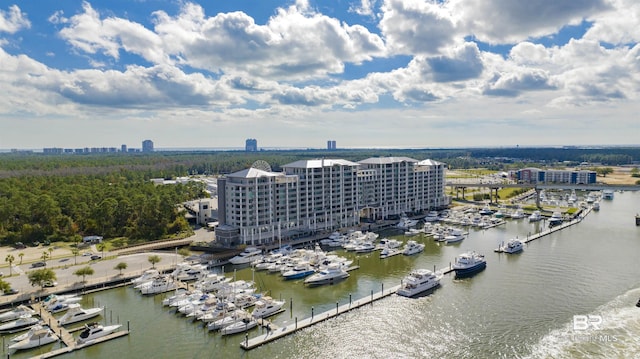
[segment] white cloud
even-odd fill
[[[464,28],[466,33],[484,42],[496,44],[503,43],[512,43],[545,36],[555,34],[564,26],[579,24],[585,19],[609,8],[608,0],[494,0],[490,1],[482,0],[451,0],[446,6],[460,17],[460,26]]]
[[[600,41],[615,45],[622,44],[626,44],[640,41],[640,3],[635,0],[611,0],[613,7],[611,11],[600,13],[590,17],[590,20],[594,21],[593,25],[582,38],[586,39]]]
[[[349,11],[352,12],[357,13],[358,15],[374,17],[374,13],[373,8],[374,8],[375,0],[360,0],[359,4],[355,6],[353,5],[349,6]]]
[[[167,59],[161,48],[161,41],[156,34],[140,25],[123,19],[111,17],[101,20],[99,14],[93,9],[89,3],[85,2],[83,6],[84,13],[75,15],[69,19],[65,19],[55,14],[48,20],[54,23],[64,23],[68,25],[60,31],[60,36],[68,41],[73,47],[90,54],[101,52],[115,59],[119,59],[121,49],[131,53],[137,54],[154,63],[166,63]]]
[[[383,15],[380,21],[379,26],[389,48],[393,53],[402,54],[438,54],[440,49],[461,40],[457,35],[456,27],[452,16],[444,6],[435,2],[420,0],[385,0],[381,8]]]
[[[17,5],[13,5],[9,7],[9,11],[0,10],[0,32],[4,32],[12,34],[26,28],[30,28],[31,24],[27,17],[25,13],[23,13]]]

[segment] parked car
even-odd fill
[[[41,267],[45,267],[46,265],[46,263],[44,262],[34,262],[36,263],[32,263],[31,266],[33,268]]]
[[[89,258],[92,260],[97,260],[101,259],[101,256],[97,255],[93,255]]]
[[[16,249],[24,249],[27,247],[21,242],[17,242],[12,246]]]
[[[19,291],[13,288],[9,288],[8,290],[4,291],[4,295],[10,295],[19,293]]]
[[[43,287],[52,287],[57,286],[58,283],[54,281],[44,281],[43,283]]]
[[[93,256],[93,253],[91,252],[85,252],[81,255],[84,256]]]

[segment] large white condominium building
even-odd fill
[[[341,159],[301,160],[282,166],[283,172],[277,173],[251,168],[227,175],[218,180],[219,225],[216,229],[216,239],[226,245],[248,244],[255,245],[274,242],[279,238],[290,238],[318,231],[329,231],[360,224],[360,218],[380,219],[399,214],[439,208],[448,204],[444,189],[444,164],[430,160],[420,161],[409,158],[372,158],[357,163]]]

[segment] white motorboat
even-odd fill
[[[436,211],[430,211],[426,216],[424,219],[425,222],[436,222],[440,220],[439,215],[440,214]]]
[[[194,281],[204,277],[209,273],[205,265],[193,265],[185,271],[180,273],[174,277],[177,280],[184,282]]]
[[[118,324],[114,325],[104,326],[96,322],[92,323],[86,324],[84,329],[80,334],[77,340],[77,344],[85,344],[96,339],[106,336],[118,330],[122,325]]]
[[[30,331],[28,336],[22,340],[10,345],[8,348],[11,349],[18,350],[34,348],[55,342],[58,340],[58,336],[54,334],[50,328],[46,327],[40,327],[40,329],[34,331]]]
[[[461,277],[471,275],[482,270],[486,267],[486,261],[484,255],[479,254],[473,251],[464,253],[456,257],[455,261],[452,267],[455,272],[456,277]]]
[[[438,275],[427,269],[416,269],[411,271],[408,275],[403,278],[401,286],[396,292],[399,295],[408,297],[412,297],[439,285],[442,275]]]
[[[521,219],[525,217],[524,211],[520,208],[517,208],[512,214],[511,212],[510,218],[515,219]]]
[[[309,285],[313,285],[332,284],[338,281],[349,277],[349,273],[338,263],[331,263],[324,269],[310,276],[305,279],[304,283]]]
[[[255,304],[254,310],[252,312],[252,317],[257,318],[265,318],[269,316],[273,315],[281,310],[285,303],[285,301],[279,301],[267,296],[260,298]]]
[[[208,311],[205,313],[197,317],[197,319],[207,323],[213,322],[217,320],[221,319],[226,316],[230,313],[238,309],[233,303],[229,302],[218,302],[216,307],[212,310]]]
[[[250,318],[244,318],[244,319],[222,328],[220,331],[222,335],[229,335],[238,333],[246,331],[251,329],[257,326],[257,320]]]
[[[171,277],[167,276],[160,276],[147,285],[140,288],[140,292],[144,295],[150,295],[162,293],[166,292],[171,291],[177,288],[177,284]]]
[[[541,220],[542,218],[541,212],[539,210],[535,210],[528,218],[529,222],[536,222]]]
[[[461,241],[465,239],[465,234],[462,230],[455,228],[451,230],[450,230],[448,234],[444,236],[444,242],[447,244],[456,243]]]
[[[372,242],[368,241],[364,241],[359,245],[355,247],[355,252],[360,254],[363,253],[368,253],[373,251],[377,248],[376,247]]]
[[[516,253],[517,253],[523,250],[523,242],[517,239],[510,239],[510,240],[501,246],[500,245],[499,251],[502,252],[511,254]]]
[[[397,228],[404,230],[408,230],[408,229],[417,225],[418,221],[409,218],[405,215],[403,214],[400,219],[400,220],[396,225]]]
[[[27,315],[31,315],[36,314],[34,310],[24,305],[20,305],[15,308],[15,309],[7,311],[0,314],[0,322],[4,322],[18,319],[22,316]]]
[[[387,247],[391,249],[396,249],[402,246],[403,242],[396,239],[395,239],[384,238],[380,240],[380,246],[384,248],[385,247]]]
[[[34,332],[43,328],[42,322],[40,322],[30,327],[28,331],[22,334],[16,336],[12,338],[11,339],[12,342],[18,342],[23,340],[32,335]]]
[[[410,228],[408,230],[404,232],[404,235],[407,236],[412,236],[419,235],[424,233],[422,229]]]
[[[222,318],[207,324],[207,328],[209,331],[218,330],[245,319],[251,319],[251,314],[244,310],[238,310],[231,312]]]
[[[138,277],[131,280],[131,283],[135,286],[143,283],[148,282],[154,279],[160,275],[159,271],[155,269],[150,269],[145,271],[144,271],[142,275]]]
[[[38,318],[33,317],[29,314],[24,314],[24,315],[15,320],[0,325],[0,333],[9,333],[25,329],[35,325],[40,321]]]
[[[236,265],[244,264],[248,264],[252,262],[257,259],[262,257],[262,250],[255,247],[250,247],[245,248],[243,252],[233,257],[229,261],[230,263]]]
[[[419,253],[423,251],[425,247],[425,245],[421,243],[419,243],[413,240],[408,240],[403,249],[403,254],[406,255],[413,255]]]
[[[482,209],[478,211],[478,214],[483,215],[490,215],[494,213],[494,212],[491,208],[489,204],[486,204]]]
[[[79,303],[83,299],[79,296],[71,295],[66,295],[64,296],[55,296],[48,300],[46,304],[46,309],[51,312],[58,312],[66,310],[69,304]]]
[[[282,273],[283,278],[287,280],[304,278],[315,273],[315,269],[307,262],[301,262],[296,265],[291,269]]]
[[[563,221],[562,213],[559,211],[554,211],[549,219],[549,226],[552,227],[561,224]]]
[[[90,319],[97,316],[101,314],[104,308],[99,307],[83,309],[79,304],[69,304],[69,309],[58,321],[60,325],[66,325]]]

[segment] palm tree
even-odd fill
[[[74,257],[74,265],[78,264],[77,263],[77,257],[79,254],[79,250],[76,248],[72,248],[71,251]]]
[[[19,262],[20,266],[22,264],[23,258],[25,254],[22,252],[21,251],[18,255],[20,258],[20,264]]]
[[[128,266],[126,262],[120,262],[113,268],[120,271],[119,275],[122,275],[122,271],[126,269],[127,267]]]
[[[49,254],[45,251],[44,250],[40,258],[46,263],[46,261],[49,257]]]
[[[12,273],[12,263],[14,262],[15,258],[12,254],[8,254],[6,258],[5,257],[5,261],[9,263],[10,274],[9,274],[11,277]]]

